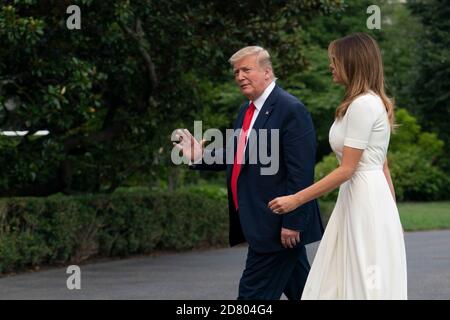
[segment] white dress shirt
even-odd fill
[[[251,130],[256,119],[262,107],[270,94],[273,90],[275,86],[275,81],[274,81],[270,84],[269,84],[260,97],[259,97],[254,101],[253,102],[255,106],[255,110],[249,127],[249,131]],[[252,102],[251,100],[250,103]]]

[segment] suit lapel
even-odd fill
[[[257,130],[263,128],[266,122],[270,116],[273,109],[276,105],[278,94],[279,87],[276,85],[266,100],[259,113],[258,112],[258,116],[256,119],[252,128],[253,129]]]

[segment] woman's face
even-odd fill
[[[337,69],[335,65],[335,58],[333,57],[332,56],[329,67],[332,73],[333,82],[335,82],[337,84],[341,84],[342,82],[338,74]]]

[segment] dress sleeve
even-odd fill
[[[376,118],[375,110],[369,99],[359,98],[352,102],[347,110],[347,124],[344,145],[350,147],[363,150],[367,147]]]

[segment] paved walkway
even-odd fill
[[[165,254],[154,257],[142,257],[81,265],[81,290],[68,290],[66,284],[68,276],[65,268],[48,270],[0,278],[0,299],[163,299],[172,300],[219,299],[236,299],[238,282],[245,262],[246,247],[233,248],[182,253]],[[406,241],[408,261],[409,299],[450,299],[450,230],[444,231],[416,232],[406,234]],[[318,244],[308,245],[308,253],[312,262]]]

